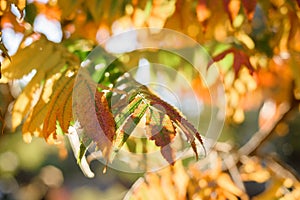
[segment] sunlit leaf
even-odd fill
[[[227,13],[229,17],[231,23],[233,23],[233,22],[235,18],[238,14],[240,9],[240,1],[236,0],[223,0],[223,5],[224,3],[225,10]]]
[[[99,149],[103,152],[102,153],[108,162],[109,155],[111,151],[112,143],[115,132],[115,122],[112,114],[109,108],[107,100],[104,93],[97,90],[95,85],[92,84],[87,80],[80,76],[78,81],[75,86],[79,91],[84,93],[77,96],[73,103],[75,107],[75,111],[79,121],[82,126],[85,129],[86,135],[94,141]],[[96,118],[98,123],[93,120],[91,120]]]
[[[49,102],[47,114],[45,115],[44,120],[43,130],[44,138],[48,138],[50,134],[55,134],[56,132],[56,125],[57,121],[58,121],[63,132],[66,133],[70,124],[70,122],[72,119],[72,94],[74,82],[74,76],[70,77],[67,77],[67,73],[59,79],[51,96],[50,102]]]
[[[116,137],[114,141],[114,145],[116,149],[114,150],[116,151],[126,142],[130,135],[141,120],[144,115],[145,114],[148,107],[148,105],[146,104],[140,104],[140,102],[136,108],[135,105],[130,109],[134,109],[134,111],[124,120],[124,124],[116,130]]]
[[[142,91],[143,91],[144,94],[146,99],[148,100],[150,105],[153,106],[157,107],[157,106],[164,111],[166,115],[170,118],[174,125],[181,129],[186,136],[187,139],[190,144],[194,144],[195,140],[195,138],[199,141],[202,146],[203,142],[201,137],[199,133],[193,125],[185,119],[185,117],[175,108],[155,95],[151,93],[150,93],[148,89],[144,87]],[[198,159],[198,155],[197,150],[198,149],[194,148],[193,149]],[[205,147],[204,150],[205,152]]]
[[[206,0],[200,0],[198,3],[196,11],[197,11],[197,17],[199,21],[203,23],[209,18],[211,14]]]
[[[55,139],[55,134],[51,134],[53,138],[49,138],[49,135],[47,134],[44,135],[43,130],[43,125],[44,119],[47,113],[49,108],[49,104],[48,104],[51,100],[51,96],[53,92],[62,87],[64,87],[58,82],[63,81],[61,82],[65,81],[65,79],[60,77],[63,75],[58,74],[60,75],[53,75],[46,80],[43,86],[43,89],[41,94],[40,97],[27,118],[24,123],[22,129],[23,134],[28,135],[28,133],[37,136],[43,137],[47,140],[52,141],[52,139]],[[54,121],[54,130],[56,126],[56,118]]]
[[[11,57],[11,61],[7,60],[6,59],[3,63],[2,70],[3,77],[4,76],[8,79],[12,80],[15,79],[19,79],[28,74],[34,69],[38,70],[42,68],[49,60],[47,60],[51,55],[54,51],[54,43],[48,41],[45,37],[41,37],[40,39],[34,42],[30,45],[24,48],[25,49],[20,49],[15,55]],[[50,61],[53,62],[58,61],[56,60]]]
[[[125,108],[116,115],[115,119],[116,123],[116,127],[119,128],[125,121],[135,110],[142,102],[143,99],[141,97],[137,96],[125,107]]]
[[[220,61],[221,60],[227,56],[227,55],[232,53],[234,56],[233,66],[232,66],[235,72],[235,76],[238,77],[238,74],[240,70],[241,70],[243,66],[247,67],[251,74],[252,73],[253,73],[255,69],[254,69],[249,60],[249,58],[247,54],[242,51],[235,48],[230,48],[217,55],[213,57],[213,61],[216,62]],[[211,64],[210,62],[209,66]]]
[[[155,141],[156,146],[162,147],[161,148],[161,152],[164,157],[169,163],[174,164],[175,160],[174,152],[173,151],[169,145],[170,145],[174,138],[176,134],[176,131],[171,120],[159,106],[157,107],[154,105],[148,109],[146,117],[146,129],[147,135],[150,139]]]
[[[49,56],[49,61],[45,62],[40,66],[43,70],[37,72],[36,74],[24,89],[22,93],[19,95],[14,105],[12,115],[13,122],[12,123],[12,128],[14,129],[21,124],[22,121],[27,114],[30,110],[35,104],[35,103],[40,96],[40,91],[42,88],[44,81],[49,78],[54,74],[60,72],[61,69],[65,66],[65,62],[62,60],[61,56],[61,52],[57,51],[50,55]]]

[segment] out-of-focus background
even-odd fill
[[[215,199],[300,199],[299,173],[300,169],[300,126],[299,105],[300,95],[300,2],[296,0],[274,0],[268,1],[226,0],[220,1],[198,0],[136,0],[114,1],[93,0],[89,1],[75,0],[20,0],[12,1],[0,0],[1,32],[1,60],[2,76],[0,83],[0,199],[39,200],[37,199],[56,200],[83,199],[87,200],[110,199]],[[44,83],[51,79],[55,83],[62,80],[43,72],[46,67],[34,58],[44,56],[45,63],[50,63],[44,45],[54,49],[62,56],[53,61],[63,61],[63,67],[76,68],[87,56],[93,48],[99,45],[105,49],[103,42],[111,36],[141,27],[167,28],[184,34],[201,44],[218,66],[226,98],[225,108],[226,114],[225,123],[218,141],[215,146],[205,158],[197,162],[193,156],[177,162],[173,167],[167,167],[158,172],[141,174],[137,173],[127,173],[109,168],[103,173],[104,164],[95,160],[89,163],[91,170],[96,174],[93,179],[85,177],[80,168],[66,136],[59,135],[59,140],[53,143],[51,134],[45,134],[39,128],[45,121],[33,118],[37,113],[35,105],[42,100],[36,94],[40,91],[48,91],[50,95],[56,91],[45,90]],[[190,71],[190,66],[177,55],[173,55],[158,50],[151,59],[190,75],[188,81],[198,97],[205,106],[214,106],[209,99],[208,91],[215,84],[207,85]],[[150,61],[145,59],[146,53],[137,58],[126,53],[139,42],[132,36],[132,42],[116,49],[121,51],[114,54],[120,57],[119,62],[126,66]],[[190,45],[179,41],[172,48],[189,52]],[[67,132],[67,128],[58,124],[55,131]],[[207,119],[205,113],[199,121],[205,125]],[[32,84],[40,74],[46,76],[36,83]],[[197,61],[197,55],[191,52],[193,59]],[[166,44],[172,39],[164,36]],[[112,69],[113,76],[120,76],[119,71],[114,74]],[[45,100],[45,104],[51,104],[51,100]]]

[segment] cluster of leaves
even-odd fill
[[[115,33],[135,27],[146,27],[169,28],[186,34],[207,46],[208,51],[212,53],[214,61],[224,63],[226,67],[221,69],[225,80],[229,80],[226,85],[226,97],[232,102],[227,105],[227,116],[237,122],[242,122],[244,117],[243,110],[247,108],[248,95],[267,82],[275,88],[277,83],[271,80],[267,81],[259,77],[265,77],[267,71],[271,77],[273,75],[269,73],[273,60],[279,59],[293,63],[288,67],[293,73],[292,78],[296,83],[294,87],[295,97],[299,96],[298,66],[296,66],[299,48],[298,36],[300,32],[299,27],[299,8],[298,1],[294,0],[285,1],[273,0],[268,2],[262,1],[227,0],[215,2],[205,0],[189,2],[180,0],[176,1],[112,1],[104,2],[96,0],[87,2],[79,0],[75,1],[69,0],[65,1],[50,1],[45,4],[35,1],[26,6],[25,22],[18,23],[11,13],[5,12],[3,16],[2,28],[9,22],[18,32],[24,32],[26,27],[32,30],[34,20],[36,16],[42,14],[51,20],[55,20],[61,23],[65,39],[70,38],[74,39],[83,38],[89,39],[99,43],[103,42],[111,33]],[[249,78],[250,84],[241,84],[239,77],[239,71],[245,67],[256,75],[253,79]],[[273,98],[274,93],[260,93],[256,95],[269,97]],[[21,10],[25,1],[18,1],[17,7]],[[7,10],[10,4],[9,1],[2,11]],[[227,44],[222,47],[218,44]],[[285,52],[288,52],[288,57],[286,56]]]
[[[61,44],[56,44],[47,40],[44,36],[33,35],[30,39],[38,39],[30,45],[20,49],[16,55],[12,56],[12,61],[5,60],[3,64],[3,77],[2,82],[19,79],[26,75],[35,73],[30,81],[25,87],[14,103],[12,111],[12,129],[15,130],[23,121],[22,131],[24,140],[30,143],[32,135],[46,138],[47,143],[57,143],[58,138],[57,134],[66,134],[71,123],[77,119],[85,130],[84,141],[88,140],[95,143],[102,152],[104,157],[109,161],[112,147],[115,147],[115,151],[118,151],[128,139],[131,133],[144,116],[146,116],[147,137],[151,140],[155,141],[156,146],[161,147],[161,152],[164,158],[172,165],[175,161],[175,154],[173,150],[169,145],[173,140],[178,130],[182,131],[191,145],[198,159],[195,137],[202,145],[202,140],[200,135],[196,129],[174,107],[162,100],[151,92],[145,86],[135,83],[138,88],[129,87],[124,89],[126,98],[120,94],[115,96],[117,104],[108,103],[107,99],[112,98],[106,95],[113,92],[105,93],[101,88],[101,84],[105,86],[107,80],[100,77],[99,82],[100,86],[96,87],[80,73],[76,78],[80,63],[80,59],[75,54],[71,53]],[[120,74],[122,67],[120,63],[107,69],[112,77],[118,74],[115,79],[119,77],[116,83],[125,82],[131,86],[134,79],[124,80]],[[82,149],[80,160],[84,155],[85,149]],[[98,124],[93,121],[95,112]],[[112,84],[114,79],[112,78],[107,83]],[[76,94],[73,94],[73,88],[76,88]],[[113,116],[111,109],[114,109],[115,116]],[[76,119],[73,118],[73,110],[75,113]],[[118,70],[115,73],[115,66]],[[74,99],[73,96],[79,97]],[[96,128],[100,125],[100,129]]]
[[[83,78],[85,75],[79,74],[79,80],[76,84],[75,96],[79,98],[74,98],[75,111],[77,118],[81,126],[85,128],[85,133],[81,139],[81,146],[79,154],[79,161],[80,163],[87,149],[92,143],[96,144],[97,148],[101,150],[104,157],[109,162],[128,140],[135,128],[145,117],[145,124],[141,126],[146,128],[146,136],[149,140],[153,140],[158,148],[159,146],[162,155],[170,164],[174,164],[176,159],[176,151],[170,146],[178,132],[182,132],[198,158],[198,154],[195,139],[203,146],[203,142],[199,133],[193,125],[186,120],[184,116],[171,105],[161,99],[150,91],[147,87],[142,85],[137,82],[127,74],[123,76],[118,77],[115,84],[122,85],[122,93],[117,88],[110,90],[102,84],[105,82],[100,82],[100,85],[96,87],[94,84]],[[92,120],[95,116],[95,114],[100,127]],[[82,107],[82,104],[87,105],[95,105],[95,108],[91,107]],[[143,153],[147,153],[147,148],[145,145]],[[127,143],[130,150],[133,146]],[[109,66],[108,71],[113,71]],[[113,149],[114,154],[110,155]]]
[[[56,124],[56,120],[59,120],[60,124],[64,131],[67,131],[72,115],[71,107],[72,105],[71,101],[72,97],[70,94],[72,91],[74,80],[74,73],[79,66],[79,59],[68,51],[63,45],[50,42],[43,36],[37,39],[38,35],[34,35],[28,39],[34,40],[36,37],[37,40],[19,51],[16,55],[12,56],[12,61],[5,60],[3,64],[3,77],[0,82],[7,82],[10,80],[15,80],[20,79],[24,76],[30,74],[35,73],[33,77],[23,90],[14,103],[12,114],[11,126],[14,131],[22,122],[26,117],[22,129],[24,139],[27,143],[31,141],[31,135],[39,136],[43,137],[50,142],[51,138],[55,139]]]
[[[256,157],[244,157],[241,165],[237,170],[238,174],[233,170],[226,171],[222,170],[222,163],[220,159],[210,155],[210,159],[214,160],[213,162],[204,160],[199,163],[191,165],[186,170],[183,166],[181,162],[177,162],[175,166],[161,170],[157,173],[149,173],[143,178],[139,179],[127,194],[125,199],[151,199],[154,197],[161,199],[214,199],[219,200],[224,199],[228,199],[232,200],[253,198],[258,200],[263,199],[298,199],[300,196],[300,186],[298,181],[293,177],[279,174],[283,172],[277,168],[271,168],[267,165],[273,166],[268,162],[266,166],[261,163],[266,161]],[[246,186],[246,188],[242,187],[236,182],[242,181]]]

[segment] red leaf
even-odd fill
[[[81,125],[85,130],[86,136],[92,139],[96,143],[97,147],[101,150],[104,157],[109,161],[109,156],[111,151],[112,143],[115,132],[115,122],[112,113],[111,113],[104,93],[97,90],[95,85],[82,77],[78,77],[79,80],[75,86],[77,89],[75,94],[77,98],[73,99],[74,103],[75,111],[77,118]],[[98,120],[96,121],[92,119]]]
[[[233,53],[233,49],[228,49],[226,50],[221,53],[220,53],[217,55],[213,57],[212,61],[209,62],[208,66],[212,65],[214,63],[212,62],[217,62],[221,60],[227,56],[227,54],[232,53]]]
[[[253,73],[254,71],[254,69],[251,64],[249,60],[248,54],[247,56],[244,52],[237,50],[235,50],[234,53],[234,60],[233,67],[235,71],[235,75],[237,76],[239,72],[243,65],[247,67],[250,73]]]
[[[257,2],[257,0],[242,0],[242,3],[244,7],[245,11],[247,15],[248,20],[251,21],[253,19],[254,15]]]
[[[163,156],[167,161],[169,163],[172,165],[176,164],[175,163],[175,158],[174,151],[171,147],[170,145],[166,145],[166,146],[161,147],[161,153]],[[196,155],[197,157],[199,156],[197,155]]]
[[[108,103],[106,98],[103,92],[99,92],[97,89],[95,95],[96,109],[96,113],[98,121],[106,137],[109,141],[110,142],[112,142],[114,137],[115,131],[115,123],[114,118],[111,112],[110,111]]]
[[[159,107],[164,109],[165,113],[176,126],[183,131],[187,138],[188,142],[192,144],[194,141],[196,136],[197,139],[201,144],[205,152],[205,148],[204,148],[202,139],[199,133],[194,126],[187,121],[179,111],[178,111],[172,106],[158,97],[152,94],[149,94],[149,91],[144,91],[145,95],[145,98],[150,101],[150,105],[155,107],[159,106]],[[198,157],[197,149],[192,148],[194,149],[197,159]]]
[[[249,58],[247,54],[240,50],[234,48],[230,48],[215,56],[213,58],[211,62],[209,62],[208,67],[214,62],[217,62],[221,60],[226,56],[231,53],[235,54],[234,55],[233,68],[235,72],[235,76],[237,77],[239,72],[243,66],[247,67],[250,73],[254,73],[254,69],[249,60]]]
[[[175,157],[172,149],[170,145],[176,134],[176,132],[172,122],[168,116],[158,107],[153,106],[152,108],[150,107],[147,112],[146,123],[146,132],[148,136],[150,139],[155,141],[156,146],[160,146],[161,148],[161,152],[165,159],[172,165],[175,161]]]

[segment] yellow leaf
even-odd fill
[[[75,79],[74,76],[70,77],[67,77],[66,74],[60,78],[57,82],[54,92],[51,97],[51,99],[48,106],[48,110],[44,120],[43,132],[45,140],[52,134],[56,135],[55,134],[56,126],[57,119],[63,131],[66,132],[68,131],[69,124],[72,118],[72,94],[74,82]]]
[[[48,110],[49,105],[48,104],[50,100],[52,93],[52,91],[56,91],[59,87],[59,86],[58,82],[63,81],[59,79],[62,75],[59,73],[56,74],[51,74],[52,76],[47,77],[44,85],[42,91],[42,93],[37,103],[34,107],[32,111],[30,113],[23,126],[22,132],[25,134],[30,133],[36,136],[43,136],[43,122]]]
[[[21,123],[23,119],[26,115],[30,109],[31,105],[32,107],[32,102],[35,96],[38,96],[39,90],[41,86],[40,84],[41,80],[44,76],[44,73],[40,73],[33,77],[33,78],[29,84],[27,85],[23,91],[18,97],[14,105],[12,113],[12,130],[14,131]]]
[[[16,5],[19,10],[20,11],[21,11],[25,8],[26,4],[26,0],[18,0]]]
[[[22,120],[27,114],[30,109],[34,106],[37,100],[35,99],[40,97],[39,89],[41,89],[42,83],[43,80],[46,79],[53,74],[54,74],[60,71],[65,64],[64,60],[62,63],[61,58],[61,52],[57,51],[52,54],[49,57],[46,62],[45,61],[41,67],[43,70],[38,71],[36,75],[33,78],[28,84],[20,95],[17,99],[14,105],[12,115],[12,128],[13,130],[18,126],[21,124]]]
[[[54,47],[54,43],[48,41],[45,37],[41,37],[39,40],[24,48],[25,49],[20,49],[15,55],[11,57],[11,63],[7,58],[3,63],[2,72],[3,76],[10,80],[23,78],[22,77],[27,74],[28,74],[34,69],[38,70],[39,69],[44,65],[44,63],[49,61],[48,59],[51,54],[53,53]]]

